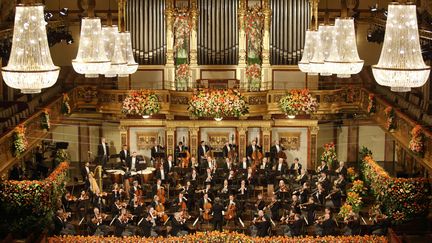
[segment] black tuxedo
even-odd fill
[[[338,173],[339,174],[343,174],[346,178],[347,174],[347,169],[344,165],[342,168]]]
[[[131,155],[129,150],[121,150],[119,154],[120,159],[122,163],[126,163],[127,157],[128,159]]]
[[[257,236],[260,237],[264,237],[268,236],[268,231],[270,227],[270,223],[269,219],[266,218],[266,221],[263,221],[255,223],[255,225],[257,229]]]
[[[229,144],[227,148],[226,144],[223,148],[223,155],[225,158],[228,157],[229,151],[232,151],[234,149],[232,145],[230,144]],[[229,147],[230,150],[228,150],[228,147]]]
[[[204,150],[202,145],[199,145],[198,148],[198,158],[201,163],[203,159],[202,157],[204,156],[205,158],[205,153],[208,153],[206,152],[210,151],[210,147],[206,145],[204,146],[205,150],[204,152]]]
[[[160,153],[163,152],[163,147],[158,145],[159,146],[153,146],[151,149],[151,158],[156,159],[156,153]]]
[[[253,145],[249,145],[248,147],[247,145],[246,152],[247,157],[252,157],[253,151],[254,151],[253,149]],[[262,148],[260,146],[256,145],[255,146],[255,150],[262,151]]]
[[[234,169],[234,165],[231,161],[230,165],[230,168],[228,168],[228,165],[225,161],[222,166],[222,169],[226,171],[228,171],[232,169]]]
[[[61,231],[65,228],[65,222],[58,217],[56,215],[54,218],[54,235],[60,235]]]
[[[301,163],[298,163],[298,167],[296,172],[299,174],[301,174],[301,171],[302,167]],[[293,163],[292,165],[291,163],[290,170],[293,171],[295,170],[295,163]]]
[[[164,167],[163,174],[164,174],[164,178],[162,178],[162,171],[160,169],[156,170],[156,177],[157,179],[161,179],[162,181],[166,181],[168,178],[168,173],[166,169]]]
[[[276,146],[277,145],[273,145],[272,147],[271,145],[270,152],[270,158],[273,160],[275,160],[277,157],[278,152],[285,150],[280,144],[279,147],[279,151]]]
[[[279,171],[279,163],[277,163],[275,167],[276,174],[279,176],[284,175],[288,174],[287,173],[287,165],[284,163],[283,162]]]
[[[81,172],[82,178],[85,184],[85,188],[89,188],[90,184],[89,179],[89,174],[91,171],[89,167],[88,169],[88,173],[87,171],[85,165],[83,168],[82,166]]]
[[[300,236],[302,232],[301,233],[303,225],[303,220],[301,219],[299,219],[289,224],[289,227],[291,232],[291,236]]]
[[[126,161],[126,165],[128,168],[130,172],[132,169],[133,157],[128,157]],[[139,160],[138,157],[135,157],[135,169],[136,171],[140,170]]]
[[[282,207],[281,201],[277,200],[270,209],[272,215],[272,219],[276,221],[280,221],[279,212]]]
[[[114,235],[117,237],[121,237],[122,235],[122,234],[126,228],[127,224],[128,223],[125,223],[121,222],[119,218],[118,217],[115,221],[115,226]]]
[[[247,159],[246,162],[246,168],[244,168],[244,166],[243,161],[239,162],[238,166],[238,170],[247,170],[247,169],[250,165],[249,161]]]
[[[330,219],[323,221],[322,224],[318,225],[322,228],[322,235],[324,236],[333,235],[335,233],[336,223],[333,219],[330,218]]]
[[[172,220],[172,224],[171,235],[173,236],[177,236],[178,232],[181,231],[187,231],[187,228],[185,224],[181,222],[177,221],[177,220],[174,216]]]
[[[153,226],[151,221],[149,221],[145,218],[144,218],[141,223],[140,225],[142,230],[142,233],[144,237],[149,237],[151,236],[151,232],[152,226]],[[145,217],[146,217],[149,215],[147,214]]]
[[[99,159],[99,162],[105,167],[110,155],[109,151],[109,147],[107,143],[105,143],[105,150],[106,150],[105,152],[102,144],[99,144],[98,146],[98,150],[97,154]]]

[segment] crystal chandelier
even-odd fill
[[[410,4],[403,5],[401,4],[393,3],[388,6],[388,13],[384,41],[383,46],[378,64],[372,66],[373,74],[378,84],[391,87],[391,90],[397,92],[405,92],[410,91],[412,87],[421,87],[427,82],[430,71],[430,67],[425,64],[422,57],[418,31],[416,11],[416,5]]]
[[[364,62],[363,60],[360,60],[357,49],[356,38],[354,26],[354,18],[337,18],[335,21],[334,31],[332,43],[330,50],[329,56],[325,61],[326,69],[330,70],[334,73],[340,78],[349,78],[352,74],[356,74],[360,72],[363,66]]]
[[[120,77],[127,77],[127,76],[136,72],[138,68],[138,63],[136,63],[134,57],[132,49],[131,39],[131,35],[130,32],[124,31],[126,32],[120,32],[119,34],[121,41],[122,51],[126,61],[127,62],[126,69],[123,69],[121,73],[120,71],[118,75]]]
[[[122,40],[118,30],[117,26],[102,26],[102,32],[104,47],[105,54],[111,62],[110,68],[104,73],[105,77],[111,78],[115,77],[119,74],[125,72],[127,68],[125,57],[122,50]]]
[[[84,74],[86,78],[97,78],[100,73],[106,73],[110,67],[110,60],[106,57],[104,49],[103,40],[101,32],[101,22],[100,18],[94,17],[88,17],[82,19],[80,39],[79,45],[78,52],[76,59],[72,60],[72,65],[74,69],[77,73]]]
[[[318,75],[318,73],[313,71],[312,70],[310,63],[314,55],[314,54],[318,40],[318,32],[314,30],[307,30],[306,32],[305,39],[305,43],[303,51],[302,58],[298,64],[299,68],[302,72],[308,73],[310,75]]]
[[[315,46],[315,50],[312,58],[310,62],[310,68],[313,73],[318,73],[322,76],[331,76],[333,72],[329,69],[327,69],[327,65],[325,65],[325,60],[329,57],[330,50],[332,43],[332,36],[334,32],[334,26],[330,25],[320,25],[318,31],[317,42]]]
[[[20,89],[22,93],[40,93],[42,88],[48,88],[55,84],[58,77],[60,68],[53,64],[51,57],[47,39],[46,27],[46,23],[44,19],[44,6],[40,4],[19,4],[16,8],[14,27],[11,52],[9,61],[7,66],[2,69],[3,78],[6,84],[11,87],[16,89]]]

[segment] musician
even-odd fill
[[[235,172],[234,170],[230,170],[227,178],[229,185],[235,185],[236,183],[236,179]]]
[[[345,236],[356,235],[360,235],[361,231],[361,227],[360,222],[359,215],[353,212],[352,211],[344,221],[346,224],[346,226],[344,230],[345,231],[344,234]]]
[[[234,168],[233,164],[230,158],[226,157],[228,158],[225,158],[225,162],[223,163],[222,168],[224,171],[228,172],[232,169]]]
[[[183,191],[182,192],[184,196],[187,200],[187,207],[190,211],[194,205],[195,195],[195,189],[193,185],[192,186],[191,181],[186,181],[186,186],[185,186]]]
[[[332,185],[331,184],[330,180],[327,175],[327,172],[323,171],[320,173],[320,177],[318,178],[318,182],[315,184],[321,183],[319,184],[323,184],[322,185],[326,191],[329,191],[330,190]]]
[[[290,170],[293,171],[295,171],[297,175],[300,175],[301,173],[302,166],[299,162],[299,159],[297,158],[295,158],[293,164],[291,164]]]
[[[340,161],[339,164],[339,166],[335,171],[338,175],[342,174],[345,178],[347,175],[347,167],[346,169],[344,161]]]
[[[81,173],[83,181],[84,181],[85,185],[84,184],[85,189],[88,189],[90,186],[89,176],[91,172],[90,167],[90,163],[88,162],[86,162],[84,167],[81,169]]]
[[[166,167],[168,167],[164,165],[162,161],[162,163],[161,166],[156,171],[156,178],[161,181],[166,182],[168,178],[167,179],[168,174],[166,173],[168,173]]]
[[[342,195],[345,195],[346,193],[346,188],[348,183],[345,179],[345,177],[343,173],[339,173],[338,175],[338,179],[334,181],[334,185],[338,186],[341,190]]]
[[[293,213],[289,215],[289,217],[284,218],[283,223],[285,223],[286,224],[281,226],[281,227],[284,233],[284,236],[294,237],[295,236],[300,236],[301,234],[302,229],[303,225],[303,220],[300,215],[301,214],[295,213]]]
[[[272,167],[270,162],[269,162],[267,157],[264,157],[262,160],[262,162],[259,167],[260,170],[270,171]]]
[[[273,162],[276,162],[278,158],[278,153],[284,150],[286,150],[279,144],[279,140],[275,140],[273,146],[271,146],[270,151],[270,157]]]
[[[307,177],[309,177],[306,169],[304,168],[302,168],[299,175],[296,178],[296,182],[297,182],[301,185],[302,185],[306,182],[307,182],[309,178]]]
[[[151,158],[152,160],[156,160],[157,158],[157,154],[163,152],[163,147],[161,146],[156,142],[154,142],[154,146],[151,149]]]
[[[172,205],[173,206],[175,211],[177,212],[182,210],[183,204],[183,202],[185,206],[186,204],[186,210],[187,208],[187,199],[185,198],[183,193],[181,191],[178,196],[179,197],[177,197],[173,200]]]
[[[106,221],[107,215],[105,214],[100,213],[99,208],[95,207],[93,210],[93,214],[89,223],[89,228],[91,236],[92,235],[99,236],[103,236],[107,235],[109,230],[108,226],[104,224],[105,219]]]
[[[156,196],[159,189],[163,189],[164,187],[162,185],[162,181],[161,179],[157,179],[156,183],[153,187],[152,189],[152,193],[153,197],[155,194]]]
[[[106,163],[108,162],[110,153],[109,152],[109,147],[107,143],[106,144],[106,140],[103,136],[101,139],[101,143],[98,145],[98,149],[97,156],[98,154],[99,164],[100,162],[105,170],[106,167]]]
[[[145,207],[144,200],[140,197],[136,195],[135,195],[133,199],[133,206],[132,211],[135,216],[137,216],[136,220],[138,221],[143,215],[145,211]]]
[[[191,173],[188,177],[188,179],[187,177],[188,181],[190,181],[193,186],[196,187],[198,184],[199,177],[195,168],[193,168]]]
[[[139,225],[141,228],[142,232],[142,236],[147,237],[156,237],[159,235],[155,232],[154,228],[156,225],[156,221],[155,211],[153,207],[150,207],[145,217]]]
[[[176,146],[175,151],[175,160],[177,161],[181,159],[179,156],[179,154],[185,152],[186,150],[186,148],[181,141],[178,144],[178,146]]]
[[[199,163],[197,161],[195,156],[193,156],[190,158],[190,162],[191,168],[196,169],[199,167]]]
[[[113,202],[117,200],[118,198],[118,200],[122,200],[124,196],[123,195],[124,191],[123,188],[122,188],[116,183],[113,184],[112,195],[112,200]]]
[[[317,167],[317,171],[316,169],[317,174],[321,174],[319,173],[323,172],[327,173],[329,169],[327,164],[326,161],[322,160],[321,163],[321,165]]]
[[[261,211],[258,211],[258,216],[252,220],[253,225],[251,228],[251,235],[254,237],[258,236],[259,237],[264,237],[268,236],[268,232],[271,225],[270,226],[270,221],[264,214],[263,210],[259,210]]]
[[[225,206],[225,219],[228,220],[234,220],[234,222],[236,217],[236,213],[237,209],[240,213],[242,210],[239,205],[238,203],[235,199],[233,194],[230,194]],[[231,210],[232,208],[233,210],[233,211]]]
[[[204,182],[207,183],[213,183],[213,175],[212,171],[213,172],[211,168],[207,168],[206,171],[206,173],[204,177]]]
[[[199,204],[199,210],[202,212],[204,212],[204,205],[207,203],[211,203],[212,201],[209,197],[208,193],[206,193],[204,192],[203,196],[199,201],[198,206]]]
[[[242,180],[239,187],[237,191],[237,196],[239,200],[244,200],[248,198],[249,192],[247,187],[246,182],[245,180]]]
[[[212,209],[213,209],[213,222],[214,230],[219,230],[221,233],[222,231],[223,223],[224,219],[223,214],[224,208],[219,197],[217,197],[216,199],[215,197],[215,202]]]
[[[317,188],[316,192],[313,193],[313,195],[316,199],[321,205],[324,205],[325,199],[325,198],[327,195],[327,193],[325,189],[321,183],[319,183],[317,184]]]
[[[113,204],[111,208],[111,212],[113,216],[116,215],[120,214],[122,208],[126,208],[126,203],[122,203],[119,199],[116,199]]]
[[[290,206],[291,211],[296,214],[301,214],[300,203],[300,201],[297,195],[292,195],[292,200]]]
[[[278,221],[280,219],[279,212],[282,207],[282,203],[278,199],[276,195],[273,195],[271,201],[271,202],[267,207],[266,205],[265,210],[268,209],[270,209],[271,214],[271,218]]]
[[[262,193],[259,193],[257,197],[257,201],[254,206],[255,206],[255,208],[257,211],[262,210],[264,210],[265,206],[265,200],[264,202]]]
[[[126,166],[126,162],[129,157],[130,157],[130,153],[127,147],[127,145],[123,145],[123,149],[120,151],[119,155],[121,162],[123,166]]]
[[[251,143],[251,145],[247,146],[246,150],[246,154],[248,158],[252,158],[252,156],[253,152],[258,151],[262,151],[261,147],[257,144],[256,140],[253,140]]]
[[[238,170],[242,171],[246,171],[249,166],[249,163],[246,157],[243,157],[242,160],[243,161],[239,164],[238,169]]]
[[[336,226],[336,223],[334,219],[332,219],[331,211],[330,208],[327,208],[326,207],[324,216],[320,217],[316,222],[318,227],[317,226],[316,234],[320,236],[323,236],[334,235]]]
[[[279,197],[277,198],[283,201],[287,198],[284,197],[286,197],[286,193],[288,193],[289,189],[287,185],[286,185],[284,180],[280,180],[277,188],[275,192],[273,193]]]
[[[287,173],[287,166],[285,162],[284,164],[284,159],[279,157],[278,162],[275,167],[276,175],[279,177],[284,177]]]
[[[167,163],[166,161],[164,168],[167,173],[171,173],[175,165],[175,163],[174,163],[172,155],[169,155],[167,159]]]
[[[207,152],[211,151],[210,150],[210,147],[206,145],[204,141],[201,141],[200,146],[198,148],[198,158],[200,163],[204,163],[202,162],[207,159]]]
[[[254,173],[252,168],[250,167],[248,167],[246,175],[245,174],[244,179],[246,182],[247,186],[251,188],[252,191],[254,186],[254,185],[256,181],[256,178],[255,173]]]
[[[293,191],[293,195],[297,195],[299,198],[300,203],[302,204],[307,202],[309,193],[310,193],[310,186],[309,182],[305,182],[302,186],[302,188],[301,189],[294,192]]]
[[[186,222],[186,218],[183,211],[179,211],[174,214],[174,218],[172,220],[172,228],[170,232],[171,236],[183,236],[188,234],[188,230],[185,223]]]
[[[340,188],[336,185],[333,185],[333,189],[332,190],[326,197],[327,200],[331,200],[333,208],[339,209],[341,207],[342,203],[342,197]]]
[[[308,225],[312,225],[314,223],[315,217],[315,212],[322,206],[318,204],[317,205],[315,198],[311,196],[310,198],[309,196],[307,203],[300,204],[300,209],[306,211],[307,217],[306,215],[307,223]]]
[[[128,226],[129,218],[127,212],[125,208],[124,207],[121,211],[120,215],[115,221],[115,226],[114,235],[117,237],[125,236],[129,236],[133,235],[133,232],[126,230],[127,224]]]
[[[75,235],[75,230],[72,224],[68,223],[67,222],[67,218],[71,215],[68,213],[64,212],[64,210],[63,209],[59,209],[58,211],[57,209],[56,215],[54,218],[54,235]]]
[[[131,156],[126,159],[126,164],[128,171],[135,171],[139,170],[138,167],[139,166],[139,162],[137,157],[137,153],[134,151]]]
[[[233,146],[228,142],[226,142],[222,150],[223,150],[223,156],[226,158],[230,157],[229,156],[230,151],[234,150],[233,149]]]

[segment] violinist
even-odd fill
[[[183,236],[188,234],[188,229],[185,223],[186,223],[186,220],[190,217],[186,216],[186,215],[184,211],[179,211],[174,214],[174,217],[172,221],[172,226],[171,233],[170,231],[171,236]]]
[[[285,223],[287,224],[286,230],[284,231],[284,235],[287,236],[292,237],[299,236],[302,234],[302,230],[304,222],[300,214],[296,213],[292,216],[292,219],[286,219]]]
[[[298,190],[293,192],[293,195],[295,195],[299,196],[300,203],[302,204],[307,202],[309,193],[310,193],[310,187],[309,182],[305,182],[302,186],[302,188]]]
[[[222,231],[223,223],[224,219],[223,214],[224,208],[219,197],[218,196],[215,200],[215,202],[212,209],[213,209],[213,222],[214,230],[219,230],[221,233]]]
[[[253,224],[251,227],[251,235],[254,237],[264,237],[268,236],[268,232],[271,225],[270,221],[264,214],[263,210],[259,210],[258,212],[258,216],[254,218],[252,222]]]
[[[65,213],[63,209],[59,209],[58,211],[57,209],[56,215],[54,218],[54,234],[57,235],[73,235],[75,234],[75,230],[72,224],[68,223],[67,222],[68,217],[69,218],[71,214],[66,212]]]
[[[78,208],[79,212],[83,212],[83,211],[79,209],[83,209],[85,212],[85,208],[86,210],[90,198],[87,192],[83,190],[82,190],[79,197],[78,196],[77,203],[77,210]],[[84,215],[80,215],[81,218]]]
[[[304,168],[302,168],[299,175],[296,177],[295,181],[297,182],[301,185],[302,185],[306,182],[307,182],[309,178],[307,177],[309,177],[307,173],[307,170]]]
[[[290,205],[290,209],[293,213],[297,214],[301,214],[300,203],[299,199],[297,195],[292,195],[292,200]]]
[[[322,160],[321,163],[321,165],[317,167],[316,172],[318,174],[322,173],[320,172],[325,172],[327,173],[329,169],[327,164],[326,161]]]
[[[74,196],[68,191],[68,193],[67,191],[64,197],[62,197],[62,203],[65,207],[66,209],[70,209],[70,205],[78,200],[78,198]]]
[[[320,236],[325,236],[334,235],[336,226],[337,226],[335,221],[332,217],[331,210],[330,208],[326,208],[325,210],[325,214],[317,219],[315,222],[316,222],[317,226],[316,234]]]
[[[270,210],[272,220],[278,220],[280,219],[279,214],[280,216],[279,212],[282,207],[280,200],[278,200],[276,195],[273,195],[272,199],[269,205],[268,205],[263,209],[266,210]]]
[[[317,189],[313,194],[313,195],[316,199],[321,205],[324,205],[325,199],[325,198],[327,195],[327,193],[325,189],[321,183],[318,183],[317,185]]]
[[[314,223],[315,217],[315,212],[321,207],[318,203],[317,205],[315,198],[311,196],[310,198],[309,196],[307,203],[300,204],[300,209],[306,211],[307,217],[306,217],[308,226],[309,225],[311,225]]]
[[[138,196],[136,194],[133,199],[133,206],[132,210],[133,214],[137,216],[136,220],[140,220],[138,219],[141,218],[144,213],[145,209],[144,200]]]
[[[117,198],[114,202],[114,203],[111,208],[111,211],[112,215],[118,215],[121,211],[122,208],[126,208],[127,206],[127,204],[122,202],[118,199]]]
[[[265,206],[265,203],[263,199],[263,194],[261,193],[259,193],[257,197],[257,200],[254,206],[255,206],[255,208],[257,211],[262,210],[264,210]]]
[[[288,186],[286,185],[284,180],[279,180],[279,183],[277,188],[275,192],[274,191],[275,196],[276,194],[280,200],[285,200],[286,198],[286,196],[289,190]]]
[[[157,217],[155,215],[156,213],[153,207],[150,207],[146,215],[139,224],[138,226],[141,228],[142,232],[142,236],[147,237],[157,237],[158,235],[155,230],[156,223],[156,219]]]
[[[324,198],[327,200],[331,200],[333,208],[339,209],[341,206],[342,204],[341,195],[342,197],[340,188],[336,185],[334,185],[332,191]]]
[[[126,236],[130,236],[134,233],[126,229],[130,219],[131,219],[130,215],[128,215],[127,210],[124,208],[123,207],[119,216],[115,221],[115,226],[114,235],[117,237]]]
[[[123,188],[118,185],[119,184],[115,183],[113,184],[112,195],[112,201],[116,201],[117,199],[122,200],[123,200],[124,196],[124,192]]]
[[[273,146],[271,146],[270,151],[270,157],[274,164],[276,162],[278,158],[278,154],[284,150],[285,150],[280,144],[279,140],[275,140]]]
[[[295,158],[293,164],[291,164],[290,170],[293,171],[295,171],[296,174],[299,175],[301,174],[302,166],[300,163],[298,158]]]
[[[99,208],[98,209],[97,207],[93,209],[93,213],[94,213],[89,223],[89,228],[92,236],[93,235],[98,236],[102,236],[107,235],[108,231],[109,231],[108,226],[104,224],[104,222],[107,218],[108,215],[106,214],[100,213]]]

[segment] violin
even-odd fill
[[[72,195],[73,194],[68,194],[65,196],[66,200],[70,202],[71,201],[77,201],[77,197]]]
[[[203,206],[204,210],[203,215],[203,219],[207,221],[211,220],[212,218],[211,212],[212,206],[213,205],[209,202],[206,202]]]
[[[98,213],[100,214],[94,215],[95,216],[91,219],[94,224],[101,224],[103,221],[104,220],[106,219],[108,215],[103,213]]]
[[[231,203],[230,205],[229,203],[225,216],[223,217],[227,220],[231,220],[234,219],[236,212],[236,208],[235,203]]]
[[[89,200],[89,195],[86,191],[85,193],[82,193],[78,199],[79,200]]]
[[[162,205],[163,204],[166,202],[165,193],[164,187],[161,186],[158,190],[157,188],[157,195],[159,199],[159,201]]]
[[[157,213],[157,216],[161,222],[166,222],[168,220],[168,216],[166,215],[164,211],[165,211],[165,206],[164,208],[163,204],[159,203],[156,207],[155,209]]]
[[[63,221],[66,221],[70,216],[71,218],[71,212],[64,212],[60,215],[60,219],[61,217]]]
[[[254,217],[253,222],[254,224],[264,222],[265,220],[264,216],[259,216],[255,218]]]
[[[315,222],[315,223],[320,224],[322,224],[325,220],[325,215],[321,215],[323,216],[319,216]]]

